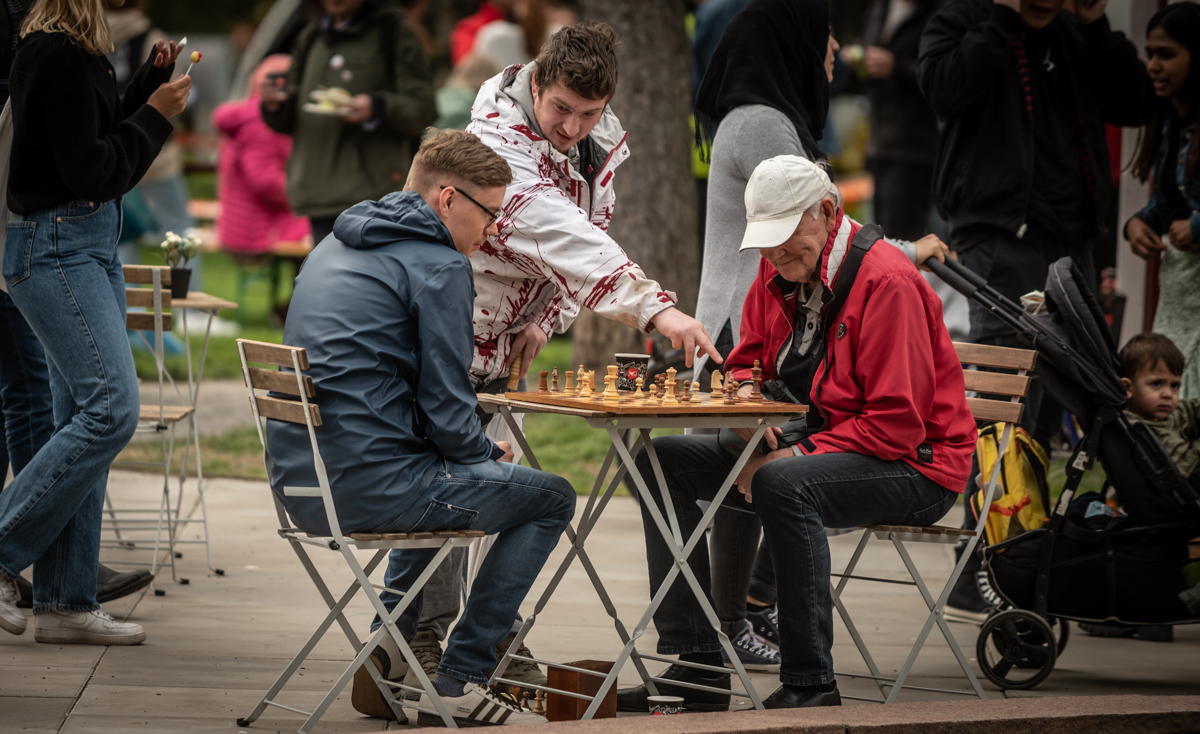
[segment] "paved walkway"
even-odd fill
[[[137,596],[106,605],[109,612],[145,625],[148,642],[134,647],[53,646],[34,643],[31,629],[22,638],[0,633],[0,732],[48,733],[296,731],[301,717],[273,710],[248,729],[238,730],[234,721],[248,712],[324,614],[324,606],[287,544],[275,535],[276,520],[266,484],[233,480],[212,480],[208,489],[216,565],[228,571],[224,578],[209,574],[199,548],[186,549],[179,571],[191,581],[185,587],[162,577],[163,597]],[[1033,692],[1009,692],[1008,697],[1129,694],[1184,695],[1200,691],[1200,626],[1177,628],[1174,644],[1090,638],[1076,630],[1051,677]],[[530,637],[530,646],[538,656],[555,660],[613,659],[619,642],[581,567],[574,566]],[[591,553],[626,623],[631,626],[648,601],[641,523],[634,501],[617,497],[590,538]],[[884,670],[897,670],[922,620],[922,602],[910,587],[862,583],[851,586],[845,598]],[[351,658],[349,644],[332,635],[320,644],[282,700],[295,707],[311,709]],[[947,646],[936,635],[916,664],[912,684],[967,690]],[[114,472],[110,481],[115,502],[124,507],[155,505],[156,483],[152,476]],[[316,732],[372,732],[387,728],[385,722],[362,717],[352,710],[347,689],[326,715]],[[947,577],[953,557],[946,548],[925,545],[913,554],[929,580]],[[896,555],[880,542],[860,567],[868,574],[901,578],[905,571]],[[840,623],[833,652],[840,671],[867,672]],[[372,615],[361,597],[349,609],[350,620],[364,632]],[[953,624],[961,646],[973,657],[976,627]],[[855,539],[845,536],[832,540],[835,565],[846,561]],[[844,678],[838,683],[845,694],[872,692],[873,684]],[[773,675],[754,674],[758,691],[765,696],[776,687]],[[941,694],[907,692],[903,700],[968,699]],[[338,569],[332,554],[317,555],[322,570]],[[636,674],[629,666],[620,678],[623,685],[636,683]],[[655,639],[651,628],[641,649],[651,653]],[[561,543],[549,567],[554,568],[566,549]],[[544,588],[548,575],[544,571],[533,594]],[[106,551],[110,560],[128,552]],[[1006,695],[986,685],[993,697]],[[349,583],[348,571],[335,576]]]

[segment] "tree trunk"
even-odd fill
[[[687,122],[691,102],[689,76],[690,62],[683,0],[583,0],[583,17],[608,23],[619,34],[620,77],[611,107],[628,133],[630,156],[616,171],[617,203],[609,233],[648,276],[679,296],[679,309],[693,314],[699,282],[699,256],[695,194],[690,155],[693,137]],[[573,327],[574,361],[603,372],[602,366],[613,363],[615,352],[643,351],[646,335],[584,309]]]

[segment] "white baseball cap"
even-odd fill
[[[793,155],[781,155],[763,161],[756,167],[747,184],[745,194],[747,225],[740,250],[770,248],[778,246],[791,237],[800,222],[804,212],[823,198],[831,198],[839,208],[843,204],[838,190],[820,166],[804,158]]]

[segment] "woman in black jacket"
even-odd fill
[[[103,55],[112,49],[102,0],[39,0],[25,19],[10,79],[13,139],[7,199],[13,214],[7,228],[2,271],[9,293],[42,344],[49,362],[56,432],[0,497],[0,629],[22,635],[27,621],[17,607],[16,574],[34,565],[35,640],[54,643],[137,644],[146,637],[140,625],[117,622],[98,609],[96,591],[101,519],[109,465],[138,426],[139,402],[136,375],[126,336],[124,276],[115,250],[121,222],[120,198],[138,182],[173,129],[167,119],[184,110],[191,78],[169,82],[179,48],[161,41],[135,75],[123,98],[117,94],[112,68]],[[106,0],[110,8],[124,0]]]

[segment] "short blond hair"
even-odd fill
[[[77,42],[90,55],[105,55],[114,49],[105,13],[103,0],[38,0],[23,22],[20,34],[22,38],[31,32],[40,31],[48,33],[65,33]]]
[[[405,189],[421,192],[435,185],[456,185],[460,183],[469,183],[482,188],[505,187],[512,181],[511,169],[505,161],[473,134],[457,130],[432,131],[422,142],[418,151],[414,157]]]

